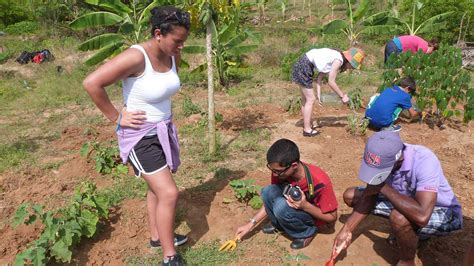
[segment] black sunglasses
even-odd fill
[[[179,11],[175,11],[171,13],[162,20],[162,23],[167,23],[172,21],[169,20],[176,20],[181,24],[185,25],[189,25],[190,23],[190,13],[188,12]]]
[[[268,164],[266,165],[269,170],[271,170],[272,173],[279,177],[280,176],[284,174],[292,165],[292,164],[289,165],[285,168],[281,170],[276,170],[270,167],[270,164],[266,163]]]

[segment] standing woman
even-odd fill
[[[149,224],[151,237],[150,242],[151,247],[163,247],[163,265],[184,265],[181,257],[176,251],[175,246],[183,244],[187,241],[187,237],[173,234],[178,191],[170,172],[175,172],[180,163],[176,129],[172,122],[171,105],[171,96],[177,93],[180,88],[180,81],[177,73],[181,50],[188,36],[190,25],[189,13],[172,6],[156,7],[151,11],[152,15],[150,19],[152,38],[142,43],[134,45],[103,65],[87,76],[82,84],[94,102],[109,120],[117,124],[117,132],[120,151],[120,155],[124,163],[130,161],[137,176],[142,176],[149,186],[146,198]],[[116,109],[109,99],[105,87],[115,83],[122,80],[124,107]]]
[[[321,106],[321,100],[320,95],[322,78],[328,75],[328,84],[333,91],[339,96],[344,104],[349,103],[349,97],[339,87],[336,82],[337,74],[351,68],[359,69],[365,56],[363,51],[355,47],[343,52],[335,49],[325,48],[319,49],[312,49],[300,57],[293,67],[292,76],[292,80],[300,86],[302,95],[302,111],[304,127],[303,130],[303,136],[308,137],[312,137],[320,134],[311,123],[311,117],[314,103],[316,99],[313,90],[313,85],[314,69],[318,72],[316,80],[317,98]]]

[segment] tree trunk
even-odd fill
[[[215,118],[214,95],[213,67],[212,56],[212,40],[211,19],[206,26],[206,54],[208,74],[208,130],[209,150],[209,154],[215,154],[216,150],[216,133]]]

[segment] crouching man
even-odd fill
[[[350,245],[352,233],[363,219],[370,213],[386,217],[389,219],[392,231],[399,248],[399,261],[397,265],[415,265],[415,257],[419,239],[443,235],[462,228],[462,214],[460,205],[443,173],[440,162],[433,152],[424,146],[403,143],[398,133],[389,131],[382,131],[376,133],[369,138],[364,151],[363,158],[359,173],[359,179],[368,184],[365,188],[355,187],[349,188],[344,193],[344,200],[347,205],[354,208],[352,213],[336,237],[334,245],[335,249],[346,248]]]
[[[301,249],[310,244],[319,229],[329,224],[333,224],[337,218],[337,202],[330,179],[319,167],[300,161],[299,149],[295,143],[287,139],[280,139],[271,146],[267,153],[267,166],[271,172],[271,185],[264,187],[261,194],[264,205],[248,223],[239,227],[236,234],[240,240],[258,223],[267,217],[272,221],[263,227],[262,232],[270,234],[283,230],[292,240],[290,247],[294,249]]]

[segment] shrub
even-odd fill
[[[440,113],[443,118],[448,118],[454,115],[461,115],[464,111],[464,123],[473,119],[474,109],[474,88],[472,88],[470,73],[462,69],[461,51],[457,48],[443,45],[438,50],[429,55],[419,52],[415,54],[407,53],[403,53],[397,56],[392,54],[390,58],[388,64],[394,68],[387,68],[383,73],[384,84],[379,88],[379,92],[390,85],[401,76],[397,68],[401,68],[401,72],[405,76],[412,76],[417,82],[416,104],[422,112],[430,108],[432,113]],[[463,109],[459,108],[464,104]]]
[[[97,142],[86,142],[81,148],[80,152],[81,156],[88,158],[93,151],[93,159],[95,162],[95,168],[98,173],[105,174],[111,174],[115,170],[114,175],[119,175],[124,173],[126,169],[120,168],[116,169],[120,164],[119,152],[116,144],[111,143],[107,145],[101,144]]]
[[[7,26],[6,28],[6,32],[13,35],[18,35],[35,33],[39,28],[39,26],[37,22],[27,21],[23,21]]]
[[[234,180],[229,183],[234,192],[234,194],[238,201],[248,204],[253,208],[257,209],[261,208],[262,204],[263,204],[258,193],[262,187],[254,184],[256,180]]]
[[[5,52],[0,53],[0,64],[2,64],[6,62],[11,56],[11,53],[7,51]]]

